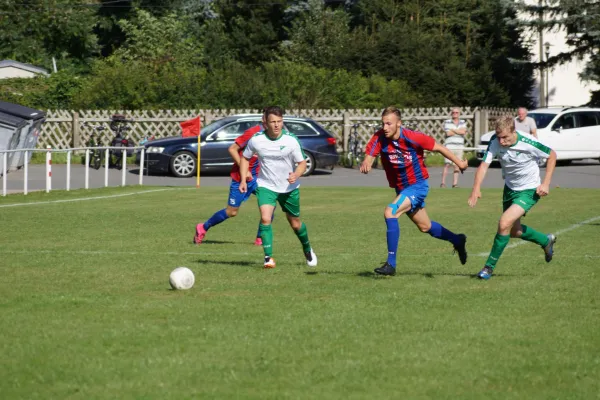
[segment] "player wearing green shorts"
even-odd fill
[[[308,266],[313,267],[317,265],[317,257],[311,247],[306,226],[300,219],[300,204],[299,179],[306,170],[306,157],[296,136],[283,129],[283,110],[279,107],[274,106],[265,108],[266,130],[257,133],[249,140],[243,154],[240,164],[240,176],[246,176],[249,166],[249,161],[256,153],[260,166],[256,191],[261,217],[261,223],[259,227],[263,244],[265,268],[274,268],[276,264],[273,258],[273,233],[271,224],[273,212],[277,202],[281,205],[282,210],[286,213],[288,221],[301,243]],[[242,180],[238,188],[243,194],[247,189],[247,182]]]
[[[469,206],[474,207],[481,196],[480,188],[490,164],[496,155],[500,163],[505,183],[503,195],[503,213],[498,224],[498,228],[491,251],[483,269],[476,275],[481,279],[490,279],[498,261],[511,237],[525,240],[538,244],[544,250],[546,262],[551,262],[553,254],[553,247],[557,238],[552,234],[543,234],[521,223],[520,219],[534,206],[541,197],[548,195],[550,183],[556,164],[556,152],[541,143],[533,136],[515,130],[514,120],[510,115],[498,119],[495,126],[496,133],[491,139],[483,160],[476,173],[472,192],[468,200]],[[547,158],[546,174],[542,183],[537,158]]]

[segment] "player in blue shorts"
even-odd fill
[[[234,160],[234,164],[230,175],[232,179],[231,181],[227,207],[218,211],[205,222],[197,224],[193,241],[197,244],[201,244],[207,232],[210,228],[223,222],[228,219],[236,216],[240,207],[251,195],[255,193],[257,186],[256,180],[259,170],[259,165],[257,157],[253,157],[250,161],[250,166],[248,174],[246,178],[248,190],[244,193],[240,193],[239,186],[241,178],[239,168],[241,154],[251,137],[263,129],[263,125],[258,125],[247,130],[235,140],[234,144],[230,145],[229,152]],[[258,230],[254,244],[258,246],[262,246],[262,240],[260,230]]]
[[[465,234],[455,234],[437,222],[431,221],[425,209],[425,199],[429,190],[428,180],[429,176],[423,158],[424,150],[439,152],[458,166],[462,172],[467,168],[467,162],[456,157],[450,150],[439,144],[431,137],[419,132],[407,129],[402,126],[400,111],[394,107],[387,107],[382,114],[382,120],[383,128],[374,134],[367,145],[365,158],[360,167],[360,171],[365,174],[369,172],[376,156],[380,155],[389,185],[396,193],[396,198],[384,209],[384,215],[387,228],[386,236],[387,240],[388,256],[387,261],[380,267],[374,269],[375,273],[382,275],[396,275],[396,256],[400,235],[400,229],[398,221],[399,216],[405,213],[422,233],[427,233],[433,237],[450,242],[459,256],[460,261],[463,266],[467,262],[466,239]]]

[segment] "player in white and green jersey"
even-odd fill
[[[481,196],[480,188],[490,164],[496,155],[500,163],[505,183],[503,195],[503,213],[498,224],[498,228],[490,254],[483,269],[478,273],[478,277],[486,280],[490,278],[503,251],[511,237],[523,239],[540,245],[544,251],[546,262],[551,262],[553,254],[553,248],[556,238],[553,234],[543,234],[525,225],[521,224],[520,220],[537,202],[542,197],[548,195],[550,183],[556,164],[556,152],[541,143],[533,136],[515,130],[515,121],[510,115],[498,119],[496,123],[496,134],[492,137],[483,160],[476,173],[473,188],[467,204],[474,207]],[[537,163],[538,158],[548,158],[545,177],[541,182],[539,167]]]
[[[302,244],[303,250],[308,266],[313,267],[317,265],[317,258],[311,247],[306,226],[300,219],[300,204],[299,179],[306,170],[306,157],[296,136],[283,129],[283,110],[279,107],[274,106],[265,108],[266,130],[259,132],[252,137],[244,150],[240,165],[240,176],[246,176],[248,171],[250,158],[256,153],[260,166],[256,191],[261,217],[261,223],[259,227],[263,243],[265,268],[275,268],[275,262],[273,258],[273,235],[271,223],[274,209],[278,201],[287,216],[288,221]],[[241,180],[239,190],[244,193],[247,189],[247,181]]]

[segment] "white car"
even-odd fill
[[[600,108],[569,107],[571,108],[546,108],[533,110],[527,115],[535,120],[537,127],[537,134],[539,141],[557,152],[557,159],[563,164],[568,164],[571,160],[586,159],[600,159]],[[495,131],[491,131],[482,136],[478,145],[477,158],[481,160]]]

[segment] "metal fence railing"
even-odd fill
[[[139,150],[140,156],[140,171],[138,181],[138,185],[143,185],[143,167],[145,160],[145,146],[131,147],[126,148],[122,147],[100,146],[96,147],[85,147],[61,149],[54,149],[50,148],[42,149],[32,149],[0,150],[2,182],[2,196],[7,196],[7,184],[10,174],[8,174],[8,159],[11,154],[16,153],[24,153],[24,162],[22,167],[24,175],[23,182],[23,194],[28,194],[29,176],[29,155],[36,152],[46,154],[45,170],[46,183],[45,190],[48,194],[52,189],[52,153],[66,153],[66,189],[68,192],[71,188],[71,160],[74,152],[85,152],[85,173],[84,188],[89,190],[90,155],[95,151],[102,151],[104,155],[104,187],[108,187],[111,151],[122,151],[121,180],[121,186],[126,186],[127,162],[127,152],[132,151]]]

